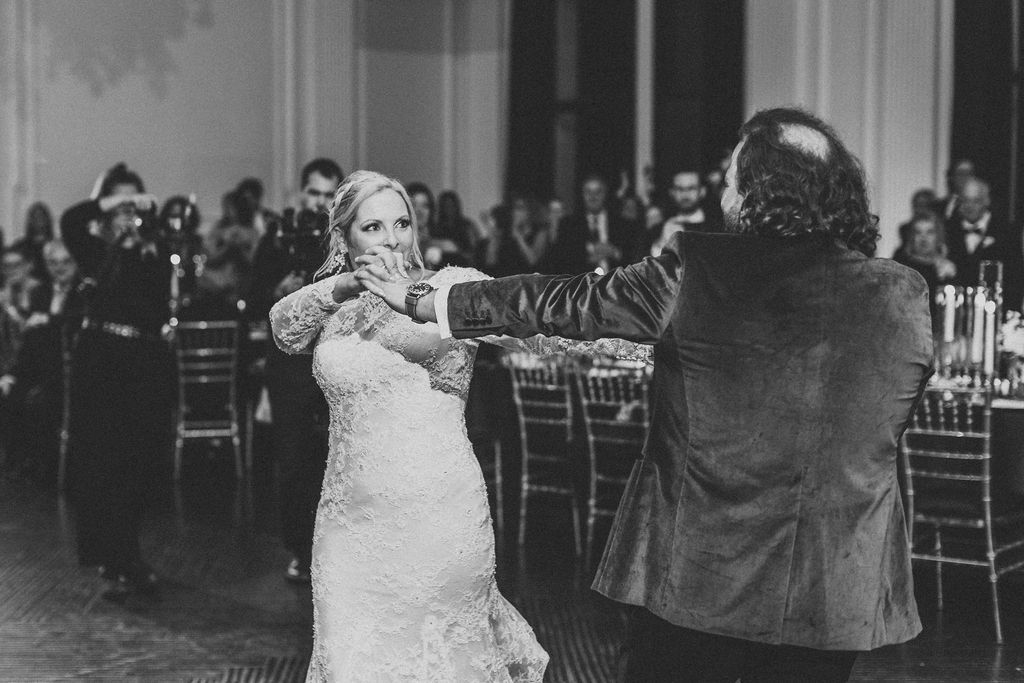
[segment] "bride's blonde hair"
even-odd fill
[[[353,268],[348,246],[351,229],[359,206],[368,198],[384,190],[393,190],[402,198],[410,219],[413,239],[410,263],[423,271],[424,263],[418,240],[418,228],[412,203],[403,185],[397,180],[373,171],[357,170],[348,175],[341,183],[330,206],[327,237],[327,256],[324,263],[315,274],[314,280],[318,280]]]

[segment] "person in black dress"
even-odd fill
[[[78,557],[82,566],[99,566],[101,575],[115,586],[108,595],[124,595],[131,591],[153,592],[158,578],[140,556],[139,532],[151,467],[168,447],[174,391],[172,356],[164,332],[168,320],[171,271],[169,255],[156,236],[155,199],[146,194],[140,177],[120,164],[108,172],[97,198],[73,206],[60,217],[61,237],[79,265],[83,278],[86,313],[72,356],[70,481],[75,505]]]

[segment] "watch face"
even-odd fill
[[[423,282],[418,282],[411,285],[407,288],[407,294],[411,296],[421,297],[433,291],[433,287],[427,283]]]

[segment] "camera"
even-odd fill
[[[280,220],[272,223],[268,226],[268,231],[276,231],[276,238],[281,249],[286,252],[289,271],[294,274],[300,274],[308,278],[318,269],[325,259],[324,238],[327,233],[328,214],[308,209],[297,210],[290,208],[284,211]]]

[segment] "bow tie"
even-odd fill
[[[970,224],[963,227],[963,229],[965,234],[984,235],[984,229],[976,224]]]

